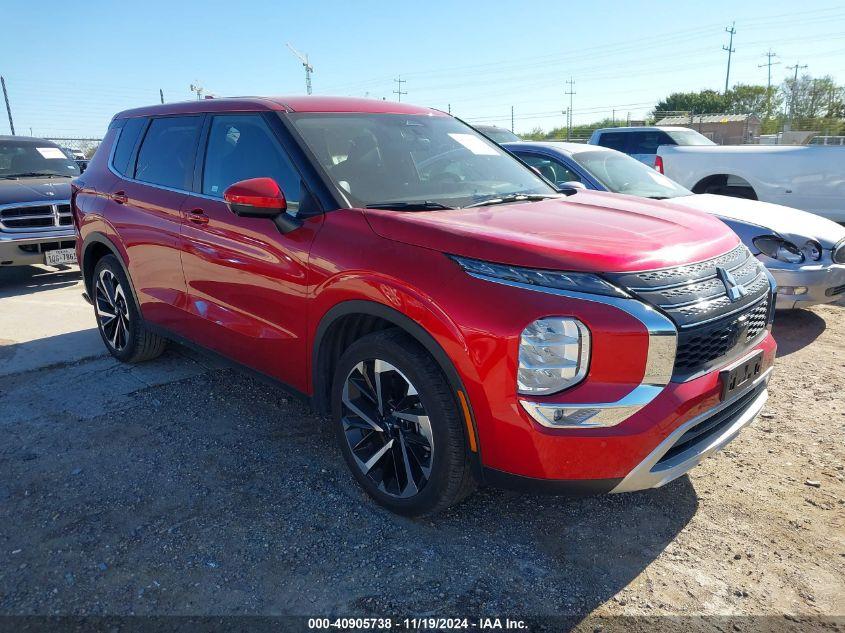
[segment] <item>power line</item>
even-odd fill
[[[733,37],[736,32],[735,26],[735,22],[733,22],[730,28],[725,27],[725,31],[730,34],[730,39],[727,48],[723,44],[722,49],[728,52],[727,71],[726,70],[725,88],[724,92],[727,94],[729,87],[729,79],[732,53],[736,51],[735,50],[732,45]]]
[[[407,91],[402,91],[402,84],[408,80],[403,80],[400,75],[399,77],[392,80],[398,84],[398,89],[393,91],[393,93],[398,95],[398,101],[401,102],[402,94],[408,94]]]

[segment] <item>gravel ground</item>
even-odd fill
[[[774,622],[803,626],[818,616],[845,616],[845,305],[779,314],[774,331],[781,350],[763,415],[723,451],[686,476],[656,491],[576,500],[484,489],[450,512],[425,521],[397,517],[372,504],[350,477],[326,423],[277,389],[177,348],[144,367],[126,369],[103,355],[6,375],[0,388],[0,615],[227,615],[231,614],[570,617],[686,615],[775,616]]]

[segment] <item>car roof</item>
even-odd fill
[[[379,113],[438,116],[448,116],[447,114],[435,109],[382,100],[345,97],[307,96],[286,96],[258,97],[214,98],[141,107],[123,111],[115,115],[115,119],[143,116],[158,116],[174,114],[194,114],[210,112],[262,111],[337,113]]]
[[[577,143],[561,141],[523,141],[519,142],[512,142],[502,143],[503,146],[512,151],[522,148],[527,149],[550,149],[562,154],[571,155],[586,152],[603,151],[619,153],[612,149],[600,146],[583,143]]]
[[[595,130],[594,133],[599,132],[603,133],[606,132],[638,132],[642,131],[646,132],[661,131],[687,131],[691,129],[689,128],[681,126],[627,126],[625,127],[614,127],[600,128]]]
[[[0,135],[0,142],[5,141],[12,141],[30,144],[42,144],[46,143],[52,145],[57,145],[52,141],[38,137],[14,135]]]

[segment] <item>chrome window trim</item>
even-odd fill
[[[520,283],[468,272],[474,278],[515,288],[608,305],[619,309],[640,321],[648,330],[649,344],[642,382],[619,401],[611,403],[556,403],[537,402],[520,398],[520,404],[533,419],[545,427],[556,429],[589,428],[615,426],[640,410],[656,398],[670,381],[674,370],[678,331],[672,321],[652,307],[636,299],[583,293]],[[550,407],[571,411],[585,409],[602,409],[584,423],[567,425],[553,424],[544,411],[548,412]]]

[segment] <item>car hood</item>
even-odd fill
[[[675,198],[671,200],[677,205],[714,214],[723,218],[760,226],[798,244],[802,243],[808,239],[816,239],[824,248],[831,248],[845,237],[845,227],[821,216],[780,205],[752,200],[708,194],[700,194]]]
[[[566,198],[441,211],[407,212],[366,209],[364,213],[376,233],[388,239],[476,259],[521,266],[561,270],[604,272],[625,272],[655,269],[700,261],[723,254],[736,246],[740,240],[721,222],[712,216],[678,206],[668,201],[656,201],[602,192],[581,191]]]
[[[0,179],[0,205],[45,201],[66,201],[70,199],[71,191],[71,178],[24,178],[18,180]]]

